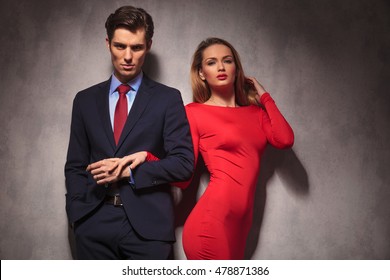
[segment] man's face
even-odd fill
[[[117,28],[114,33],[111,42],[107,39],[106,39],[109,50],[110,50],[112,63],[114,67],[114,74],[122,83],[126,83],[133,79],[141,72],[147,52],[150,50],[151,44],[147,45],[145,37],[145,32],[144,28],[138,29],[135,33],[123,28]]]

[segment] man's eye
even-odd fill
[[[122,50],[126,48],[124,45],[115,45],[116,48]]]
[[[136,46],[132,47],[133,51],[139,51],[143,50],[143,46]]]

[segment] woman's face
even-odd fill
[[[234,87],[235,80],[236,76],[236,67],[233,55],[229,47],[221,44],[216,44],[206,48],[203,52],[203,57],[201,69],[199,71],[199,75],[202,80],[206,81],[211,89],[221,87]]]

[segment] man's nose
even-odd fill
[[[126,48],[125,53],[124,59],[128,61],[129,61],[132,59],[133,53],[132,55],[132,50],[130,48]]]

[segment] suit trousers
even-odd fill
[[[169,259],[172,254],[172,242],[168,242],[155,240],[148,240],[143,238],[134,231],[128,219],[122,206],[116,206],[109,204],[102,203],[98,208],[81,220],[76,222],[74,226],[74,231],[76,247],[76,253],[77,259],[104,260],[112,259],[113,260],[125,259],[144,260],[150,259],[151,260]]]

